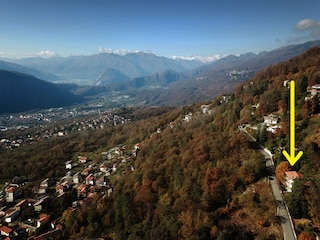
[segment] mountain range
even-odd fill
[[[119,55],[112,53],[101,53],[88,56],[52,57],[54,58],[34,58],[12,59],[5,59],[8,61],[28,67],[37,69],[41,69],[41,71],[53,74],[59,76],[62,82],[77,82],[83,84],[89,84],[110,69],[114,69],[120,72],[129,78],[132,78],[144,76],[170,69],[181,72],[189,70],[203,65],[203,63],[199,61],[193,60],[192,61],[179,59],[174,60],[169,58],[163,57],[150,53],[136,52],[138,53],[131,53],[124,55]]]
[[[276,64],[287,60],[302,53],[315,46],[320,46],[320,41],[314,41],[301,44],[288,46],[268,52],[262,52],[258,54],[252,53],[248,53],[237,56],[231,55],[225,57],[212,63],[201,66],[185,72],[175,72],[171,70],[142,77],[136,78],[117,84],[111,84],[103,88],[107,91],[118,90],[126,91],[133,95],[140,101],[145,101],[150,105],[164,105],[179,106],[209,99],[220,94],[233,92],[235,86],[241,82],[245,81],[252,77],[258,72],[268,66]],[[104,91],[99,89],[100,94]]]
[[[16,72],[11,76],[25,77],[29,80],[22,83],[28,85],[32,75],[39,79],[45,80],[50,82],[59,83],[58,89],[68,92],[72,92],[72,96],[79,95],[79,99],[83,97],[91,99],[112,94],[127,95],[135,99],[135,102],[143,102],[148,105],[162,105],[179,106],[209,99],[220,94],[232,92],[236,85],[254,76],[257,72],[266,67],[287,60],[304,52],[314,46],[320,46],[320,40],[287,46],[267,52],[242,54],[238,56],[230,55],[208,64],[194,60],[172,59],[158,56],[154,54],[141,52],[119,55],[112,53],[103,53],[86,56],[79,56],[43,58],[6,59],[0,62],[0,69]],[[49,93],[48,89],[42,90],[34,85],[28,87],[17,81],[16,90],[22,93],[22,89],[39,89],[36,91]],[[19,110],[28,110],[34,108],[41,108],[45,105],[30,104],[31,108],[23,107]],[[0,89],[4,92],[7,87],[1,78]],[[1,96],[3,100],[1,105],[8,105],[8,98]],[[58,103],[52,105],[56,106],[62,104],[60,98]],[[19,102],[17,98],[23,95],[19,94],[14,98]],[[37,93],[36,97],[44,94]],[[5,106],[6,111],[11,108]],[[74,101],[65,101],[66,104]],[[19,75],[17,72],[27,75]],[[61,83],[73,83],[66,85]]]

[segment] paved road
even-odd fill
[[[275,175],[274,165],[272,157],[266,151],[266,149],[262,149],[261,151],[265,157],[266,161],[266,166],[269,171],[269,182],[273,192],[273,195],[275,199],[277,207],[277,215],[281,222],[281,224],[284,236],[284,240],[293,240],[297,239],[290,214],[284,201],[283,200],[282,194],[280,191]]]
[[[294,230],[293,223],[286,205],[284,201],[283,200],[282,194],[280,191],[279,186],[276,180],[274,163],[272,157],[272,156],[269,150],[260,145],[261,149],[261,152],[265,158],[266,162],[266,166],[268,171],[269,177],[268,175],[270,186],[271,186],[277,207],[277,215],[281,222],[281,224],[284,236],[284,240],[295,240],[297,239],[296,234]],[[252,141],[256,141],[256,139],[249,134],[246,130],[246,126],[242,125],[244,126],[239,126],[239,130],[247,134]]]

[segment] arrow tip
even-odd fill
[[[295,157],[293,153],[293,155],[289,155],[286,150],[283,150],[282,152],[285,158],[287,159],[291,166],[295,166],[294,165],[301,157],[303,155],[303,151],[299,151],[297,155]]]

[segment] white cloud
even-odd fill
[[[43,50],[45,51],[41,51],[35,54],[35,56],[41,57],[44,58],[49,58],[59,56],[56,52],[47,50]]]
[[[9,55],[7,53],[0,51],[0,57],[9,57]]]
[[[295,29],[301,31],[309,30],[320,29],[320,22],[318,22],[312,19],[304,19],[302,20],[301,20],[295,25]]]
[[[301,34],[303,34],[303,36],[296,37],[296,39],[311,40],[316,40],[320,39],[320,21],[316,21],[312,19],[302,19],[304,20],[300,20],[295,26],[294,29]]]
[[[98,48],[99,52],[104,53],[111,53],[119,55],[124,55],[132,53],[134,53],[143,52],[140,50],[131,50],[127,49],[113,50],[115,49],[101,47],[99,46]]]
[[[320,21],[318,21],[308,18],[310,19],[303,19],[296,23],[293,29],[295,30],[295,34],[294,36],[290,36],[287,41],[287,44],[295,44],[307,41],[319,40],[320,38]]]

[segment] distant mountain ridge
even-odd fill
[[[80,97],[74,95],[51,83],[44,81],[38,79],[30,75],[23,74],[21,73],[3,70],[0,70],[0,113],[9,113],[22,112],[30,110],[39,109],[43,109],[55,107],[62,107],[77,103],[80,103],[83,99]]]
[[[8,65],[15,66],[17,71],[27,69],[39,69],[43,72],[48,72],[53,73],[60,78],[64,82],[80,84],[81,86],[72,85],[72,92],[84,97],[98,97],[112,93],[129,95],[135,98],[139,102],[144,102],[150,105],[164,105],[179,106],[206,100],[223,93],[229,93],[233,91],[235,86],[241,82],[245,81],[252,77],[259,71],[268,66],[287,60],[300,54],[314,46],[320,46],[320,41],[314,41],[301,44],[287,46],[267,52],[262,52],[257,54],[249,52],[238,56],[234,55],[227,56],[209,64],[204,64],[198,61],[193,61],[177,59],[176,60],[158,56],[154,54],[140,52],[130,53],[123,55],[119,55],[112,53],[103,53],[86,56],[56,57],[43,59],[44,58],[29,58],[11,60],[22,65],[8,63]],[[66,90],[71,87],[65,87]]]
[[[140,101],[145,101],[151,105],[168,105],[179,106],[209,99],[220,94],[232,92],[235,86],[240,83],[247,80],[252,77],[258,72],[266,67],[285,61],[302,53],[314,46],[320,46],[320,41],[314,41],[301,44],[288,46],[268,52],[263,52],[258,54],[252,53],[242,54],[238,56],[232,55],[227,56],[209,64],[201,66],[185,72],[179,72],[171,70],[167,70],[142,77],[139,77],[128,80],[93,88],[88,88],[84,91],[85,96],[97,94],[107,93],[111,91],[122,91],[135,96]]]
[[[13,63],[8,62],[0,60],[0,69],[9,71],[13,71],[31,75],[43,80],[50,81],[56,81],[61,79],[57,76],[56,75],[44,72],[38,70],[33,68],[29,68],[24,66]]]
[[[184,72],[203,65],[203,63],[199,61],[181,60],[182,59],[176,60],[149,53],[138,52],[136,53],[131,53],[124,55],[119,55],[112,53],[101,53],[88,56],[55,57],[53,58],[35,58],[11,59],[12,62],[31,68],[40,69],[41,71],[54,74],[60,77],[63,81],[74,82],[78,80],[83,84],[89,84],[89,82],[95,80],[102,73],[110,69],[115,69],[130,78],[134,78],[148,75],[168,70],[169,69],[180,72]]]
[[[182,80],[184,81],[176,81],[167,86],[165,91],[152,91],[151,93],[147,91],[139,92],[139,96],[142,100],[144,97],[149,103],[150,105],[167,104],[178,106],[185,104],[195,103],[196,102],[206,100],[223,93],[229,93],[233,91],[236,85],[252,77],[261,70],[267,67],[290,59],[301,54],[311,48],[316,46],[320,47],[320,40],[294,45],[292,45],[274,50],[269,52],[264,52],[257,54],[251,53],[239,55],[241,56],[230,55],[217,61],[183,73],[187,77]]]

